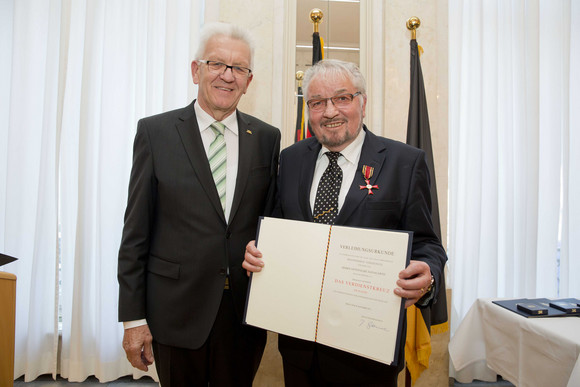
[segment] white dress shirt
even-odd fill
[[[226,222],[228,221],[232,205],[236,182],[238,167],[239,144],[238,139],[238,126],[237,117],[235,111],[220,122],[225,125],[224,137],[226,144],[226,161],[227,165],[226,178],[226,195],[225,216]],[[215,138],[215,134],[210,127],[216,120],[203,110],[196,101],[194,107],[201,136],[204,148],[207,156],[209,152],[210,145]]]

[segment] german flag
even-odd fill
[[[302,89],[299,85],[297,93],[298,94],[297,107],[297,113],[295,137],[295,143],[306,138],[312,137],[313,135],[304,119],[305,105],[304,97],[302,91]],[[320,36],[319,32],[313,32],[313,39],[312,64],[313,65],[324,58],[323,40]]]
[[[314,32],[313,35],[313,42],[312,61],[312,65],[316,64],[320,60],[324,59],[323,42],[323,40],[320,36],[319,32]]]
[[[297,117],[296,122],[295,139],[295,143],[305,138],[304,133],[305,126],[304,119],[304,113],[305,105],[302,88],[301,86],[298,86],[297,95],[298,93],[297,106]]]
[[[438,292],[435,296],[435,301],[430,308],[419,308],[412,306],[407,309],[407,340],[405,348],[405,355],[408,369],[413,383],[417,380],[422,372],[429,367],[429,358],[431,354],[431,334],[442,333],[448,331],[448,323],[445,281],[442,276],[442,283],[437,284]],[[437,235],[441,240],[441,231],[431,138],[428,111],[424,84],[419,55],[419,48],[415,39],[410,42],[411,49],[410,84],[410,98],[407,133],[407,144],[417,147],[425,151],[430,175],[431,185],[432,218],[433,226]]]

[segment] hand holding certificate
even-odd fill
[[[317,342],[387,364],[394,364],[403,318],[403,300],[394,293],[399,272],[405,268],[409,261],[412,233],[348,227],[270,218],[262,218],[260,224],[257,244],[265,262],[265,268],[259,273],[253,273],[250,283],[245,319],[245,323],[294,337]]]

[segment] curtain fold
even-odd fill
[[[58,344],[56,307],[57,293],[57,186],[56,159],[57,136],[54,122],[56,117],[58,60],[51,53],[59,47],[58,21],[58,10],[52,2],[39,3],[25,0],[8,4],[11,13],[8,17],[12,26],[10,30],[12,54],[3,55],[3,61],[10,77],[5,84],[8,98],[0,116],[5,151],[2,155],[4,200],[0,217],[2,225],[2,243],[0,249],[20,259],[5,269],[17,275],[17,298],[15,346],[19,349],[15,354],[15,374],[28,374],[30,380],[43,373],[52,373],[57,364],[56,349]]]
[[[544,0],[478,1],[449,0],[450,55],[449,60],[449,150],[449,249],[451,282],[454,290],[452,313],[452,332],[478,297],[570,297],[578,293],[578,285],[569,279],[571,270],[580,268],[580,256],[569,254],[577,250],[580,231],[577,223],[579,207],[578,160],[578,81],[580,74],[578,55],[578,27],[573,25],[580,15],[580,7],[571,0],[548,1]]]
[[[17,0],[2,5],[2,19],[11,22],[8,59],[2,58],[3,79],[8,79],[9,93],[0,95],[9,107],[0,109],[2,140],[0,148],[8,151],[0,157],[0,181],[5,188],[0,197],[0,250],[21,259],[5,268],[18,276],[15,378],[22,376],[29,382],[41,374],[61,375],[71,381],[82,381],[93,374],[103,383],[125,375],[142,376],[143,372],[133,369],[126,359],[122,346],[123,327],[117,320],[118,289],[116,271],[131,162],[132,146],[137,120],[141,117],[184,106],[191,101],[196,91],[192,84],[190,69],[204,13],[204,2],[200,0],[128,0],[124,1],[54,0]],[[59,352],[57,310],[60,304],[62,317],[61,348]],[[156,377],[152,367],[148,374]]]
[[[563,142],[563,196],[561,240],[560,277],[560,286],[564,289],[568,289],[568,294],[573,297],[580,295],[580,282],[576,278],[576,273],[580,273],[580,243],[580,198],[580,161],[580,131],[578,124],[580,117],[580,71],[576,70],[580,67],[580,26],[577,22],[580,11],[580,3],[576,1],[570,4],[570,14],[576,23],[572,23],[567,26],[570,30],[568,39],[570,45],[569,52],[569,65],[566,70],[569,71],[569,80],[567,93],[570,101],[564,121],[564,125],[573,128],[564,135]]]

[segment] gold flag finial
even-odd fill
[[[323,17],[323,11],[318,8],[313,8],[310,12],[310,19],[311,21],[314,25],[314,32],[319,32],[319,25],[322,21]]]
[[[421,23],[420,19],[418,17],[414,16],[408,19],[406,24],[407,28],[408,29],[412,31],[412,39],[416,39],[416,29],[420,27]]]
[[[302,71],[297,71],[295,77],[298,82],[298,87],[302,87],[302,82],[304,74],[304,72]]]

